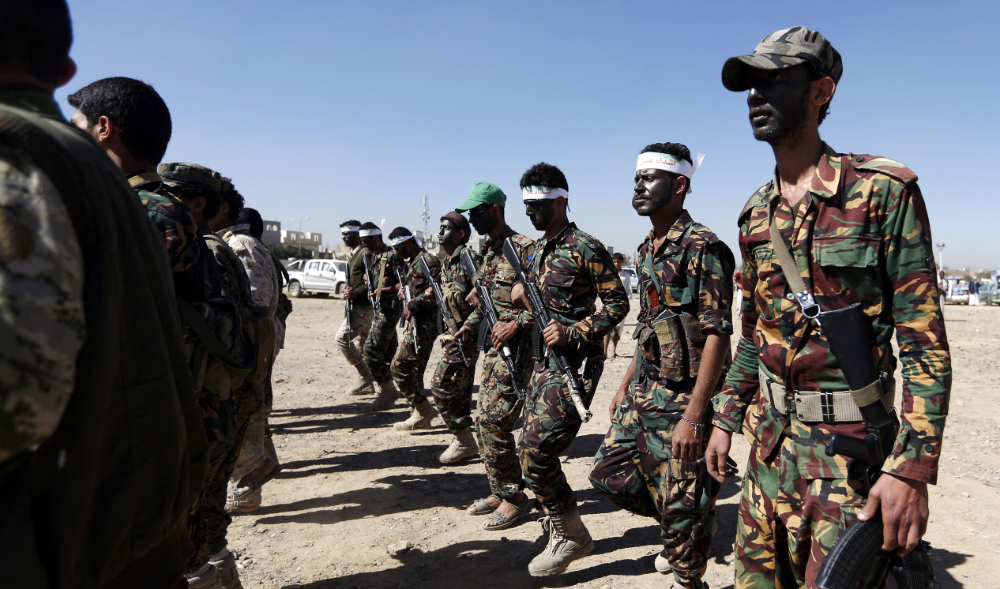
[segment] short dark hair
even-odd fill
[[[183,195],[183,199],[195,200],[198,196],[206,199],[206,205],[203,213],[206,220],[213,219],[221,208],[222,202],[222,198],[219,192],[197,184],[182,182],[165,182],[168,188]]]
[[[361,222],[353,219],[344,222],[340,224],[341,228],[353,226],[361,226]]]
[[[520,182],[520,186],[522,189],[529,186],[539,186],[551,188],[561,188],[568,191],[568,184],[565,175],[556,166],[543,162],[541,162],[528,169],[522,176]]]
[[[689,163],[693,163],[689,148],[683,144],[666,142],[664,143],[655,143],[646,146],[640,153],[654,152],[655,153],[661,153],[674,156]],[[667,172],[673,183],[681,175],[671,172]],[[688,189],[691,185],[691,179],[687,177]]]
[[[220,194],[223,201],[229,204],[229,209],[227,216],[230,222],[234,224],[245,205],[245,199],[235,188],[231,179],[222,177],[220,187]]]
[[[622,261],[624,263],[625,259],[624,255],[618,252],[615,252],[612,256],[613,259]]]
[[[249,224],[249,233],[258,240],[262,239],[262,235],[264,227],[262,218],[259,212],[252,208],[244,207],[239,213],[236,219],[236,224]]]
[[[809,82],[816,81],[824,77],[815,66],[807,62],[803,66],[805,70],[806,77]],[[821,125],[827,116],[829,110],[829,106],[832,101],[832,99],[820,107],[817,126]]]
[[[364,230],[379,229],[379,226],[375,224],[372,222],[364,222],[366,223],[362,224],[361,229]]]
[[[412,234],[410,230],[404,227],[397,227],[388,235],[389,239],[395,239],[399,237],[412,236]]]
[[[65,0],[3,0],[0,4],[0,67],[23,67],[34,77],[48,84],[54,85],[58,83],[67,59],[73,39],[69,9]]]
[[[101,116],[105,116],[114,123],[125,147],[132,156],[156,164],[161,162],[172,134],[172,124],[169,109],[161,97],[152,86],[139,80],[125,77],[112,77],[96,81],[82,88],[68,97],[69,104],[83,113],[90,125],[95,125]]]

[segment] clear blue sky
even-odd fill
[[[720,83],[721,66],[727,57],[750,52],[769,31],[800,24],[821,31],[843,55],[845,71],[821,134],[837,150],[890,156],[916,170],[928,205],[935,241],[947,243],[944,264],[998,268],[998,206],[991,171],[998,160],[998,5],[991,2],[864,2],[843,4],[792,2],[671,3],[599,2],[327,2],[71,0],[79,75],[56,95],[68,117],[67,94],[99,78],[118,75],[140,78],[156,87],[171,109],[175,129],[166,160],[199,162],[231,177],[250,205],[292,230],[307,215],[303,229],[322,232],[328,245],[339,240],[338,223],[351,218],[420,228],[421,198],[428,194],[434,220],[461,202],[474,182],[493,181],[508,194],[507,221],[529,237],[538,235],[524,217],[517,183],[523,171],[538,161],[552,162],[565,172],[570,185],[571,219],[619,252],[634,250],[650,228],[630,207],[635,156],[647,143],[677,141],[708,155],[695,178],[687,209],[736,250],[736,219],[747,198],[772,175],[773,157],[768,146],[753,140],[746,114],[745,94],[728,93]]]

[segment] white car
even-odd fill
[[[627,283],[632,293],[638,292],[639,281],[635,271],[633,268],[623,267],[620,273],[620,278],[623,283],[623,285]]]
[[[297,298],[306,293],[332,293],[339,296],[347,282],[347,262],[342,260],[324,259],[316,260],[295,260],[286,267],[289,275],[288,292],[290,297]]]

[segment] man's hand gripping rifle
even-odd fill
[[[478,270],[468,250],[463,250],[460,256],[460,261],[466,273],[473,278],[474,284],[483,314],[486,329],[480,333],[492,331],[494,327],[499,321],[499,317],[489,292],[482,278],[478,277]],[[515,392],[520,400],[524,399],[524,391],[520,390],[516,381],[516,372],[515,359],[508,344],[504,343],[498,353],[505,363]],[[482,342],[478,349],[483,350]]]
[[[422,257],[418,259],[421,269],[431,287],[438,306],[439,312],[452,336],[456,335],[458,331],[457,324],[444,299],[443,293],[439,285],[434,279],[430,269],[425,260]],[[469,361],[465,353],[461,341],[456,339],[460,355],[465,366],[469,366]]]
[[[894,445],[899,425],[896,415],[886,408],[881,398],[891,385],[891,375],[880,373],[872,359],[870,321],[856,304],[843,309],[819,313],[817,319],[836,359],[843,370],[854,399],[860,410],[868,434],[863,439],[833,434],[826,450],[828,457],[837,454],[853,459],[852,468],[859,466],[864,469],[863,480],[869,492],[882,473],[882,467]],[[817,577],[817,585],[823,589],[845,589],[854,587],[857,575],[871,559],[879,557],[883,538],[883,521],[880,510],[872,519],[853,523],[838,539],[825,559]],[[891,570],[899,589],[925,589],[933,587],[933,571],[929,555],[930,544],[922,540],[916,548],[902,557],[890,552]]]
[[[503,254],[516,273],[518,280],[522,283],[526,295],[529,301],[536,325],[543,329],[549,323],[550,318],[537,286],[527,275],[513,246],[509,238],[506,238],[503,245]],[[560,346],[554,346],[547,348],[554,357],[558,368],[569,386],[572,401],[582,421],[587,423],[594,415],[585,406],[582,400],[584,392],[582,385],[574,369],[567,359],[564,349]]]
[[[412,299],[412,294],[409,286],[404,281],[397,267],[394,271],[395,271],[399,285],[403,288],[404,296],[404,304],[407,309]],[[419,346],[417,336],[417,329],[416,324],[412,319],[412,314],[410,323],[414,342],[415,351],[419,353]],[[401,313],[399,326],[403,327],[405,323],[405,319],[404,314]]]

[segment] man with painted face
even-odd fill
[[[441,338],[443,353],[432,380],[432,399],[445,424],[454,436],[452,443],[439,457],[441,463],[450,464],[477,454],[478,450],[471,427],[471,396],[478,351],[475,340],[471,338],[460,338],[446,332]],[[473,310],[466,299],[473,290],[473,277],[467,274],[460,262],[460,258],[471,235],[470,223],[459,213],[452,211],[440,218],[439,242],[445,251],[446,256],[441,266],[441,278],[439,285],[445,302],[457,326],[462,326]],[[477,266],[481,266],[482,260],[478,254],[470,252]],[[445,323],[443,316],[439,322]]]
[[[373,316],[373,310],[368,297],[368,290],[364,279],[365,271],[363,257],[372,253],[363,244],[360,237],[361,223],[354,219],[341,224],[342,241],[351,250],[347,265],[348,281],[342,292],[351,305],[351,316],[344,321],[336,335],[336,344],[345,358],[360,374],[356,385],[348,391],[349,395],[374,394],[373,377],[365,363],[361,350],[370,332]]]
[[[510,239],[523,265],[528,265],[533,241],[517,233],[506,224],[504,213],[506,196],[497,185],[482,181],[473,186],[465,202],[455,210],[460,213],[468,210],[471,223],[478,233],[487,237],[481,252],[483,257],[478,273],[497,312],[498,321],[491,333],[482,333],[484,361],[477,404],[476,433],[491,492],[488,497],[476,500],[466,511],[472,516],[490,515],[483,524],[485,530],[501,530],[520,523],[531,513],[532,500],[523,492],[525,485],[517,455],[513,429],[522,412],[523,404],[516,391],[525,391],[531,371],[530,331],[533,321],[531,314],[514,306],[510,295],[516,279],[513,269],[503,255],[502,248],[505,239]],[[487,328],[477,292],[472,291],[465,300],[475,308],[459,331],[462,338],[475,340],[480,332]],[[514,357],[515,374],[511,375],[499,352],[506,344]]]
[[[391,365],[391,373],[393,380],[410,405],[412,415],[404,421],[394,424],[394,429],[402,431],[429,429],[436,412],[424,394],[423,377],[437,334],[437,321],[438,309],[433,293],[425,292],[431,287],[420,266],[419,260],[426,262],[435,281],[440,282],[440,261],[434,256],[426,252],[409,229],[397,226],[389,235],[390,244],[398,256],[405,260],[405,267],[399,271],[404,283],[399,285],[397,297],[403,303],[402,312],[407,325],[403,340]],[[410,293],[410,301],[405,303],[405,290],[408,286]]]
[[[359,235],[365,248],[371,252],[370,259],[371,279],[375,284],[368,284],[375,306],[373,313],[374,321],[363,348],[363,360],[371,375],[378,397],[369,405],[369,409],[375,411],[391,409],[399,397],[399,391],[391,378],[390,365],[398,346],[396,326],[403,308],[397,298],[398,286],[396,271],[405,272],[405,264],[395,252],[383,242],[382,233],[378,225],[367,221],[360,228]]]
[[[547,547],[530,562],[527,569],[532,576],[556,575],[563,573],[571,562],[590,553],[594,545],[577,509],[577,502],[562,470],[559,456],[573,441],[582,423],[581,417],[570,400],[569,383],[565,382],[553,356],[544,347],[561,345],[573,370],[578,371],[584,390],[583,403],[589,407],[604,367],[603,336],[626,317],[629,309],[629,301],[610,253],[597,239],[580,230],[568,220],[568,182],[558,167],[540,162],[525,172],[520,182],[527,215],[535,228],[545,233],[536,243],[527,271],[538,287],[551,319],[548,325],[535,325],[535,364],[527,393],[523,431],[518,447],[519,458],[528,484],[545,514],[541,521],[544,532],[549,536]],[[529,308],[521,285],[516,285],[513,297]],[[594,310],[598,296],[604,304],[600,310]]]
[[[658,571],[665,574],[672,571],[677,586],[701,589],[715,523],[714,508],[721,485],[710,477],[704,463],[704,449],[712,423],[711,397],[720,389],[720,376],[729,363],[729,337],[732,333],[731,301],[734,258],[728,247],[706,227],[693,221],[683,204],[702,156],[692,158],[688,147],[674,143],[656,143],[643,148],[637,163],[632,204],[640,216],[649,218],[654,227],[638,247],[637,268],[640,278],[637,351],[610,406],[611,426],[595,458],[589,479],[596,489],[615,504],[634,513],[655,518],[660,523],[663,550],[654,563]]]
[[[751,54],[728,59],[722,70],[723,86],[732,91],[745,91],[754,138],[771,144],[776,163],[773,180],[754,193],[739,217],[744,296],[741,339],[723,390],[715,399],[715,426],[706,453],[708,467],[719,482],[732,473],[726,462],[732,432],[747,431],[752,445],[739,508],[735,567],[736,587],[815,587],[818,569],[841,532],[856,519],[883,518],[883,550],[903,554],[915,548],[926,528],[928,513],[927,484],[935,484],[951,381],[950,354],[937,290],[930,228],[916,174],[898,162],[879,156],[839,153],[823,142],[818,131],[844,70],[839,54],[822,35],[799,26],[769,34]],[[883,473],[868,494],[846,458],[824,453],[833,434],[864,438],[867,432],[845,376],[824,332],[803,311],[813,312],[810,297],[823,312],[859,303],[875,337],[870,339],[871,355],[884,377],[871,395],[891,410],[896,362],[890,340],[895,330],[902,363],[902,421],[894,447],[881,469]],[[859,571],[861,587],[885,586],[887,558],[882,557],[877,566]],[[787,250],[795,264],[779,263]],[[800,280],[805,290],[789,285]]]

